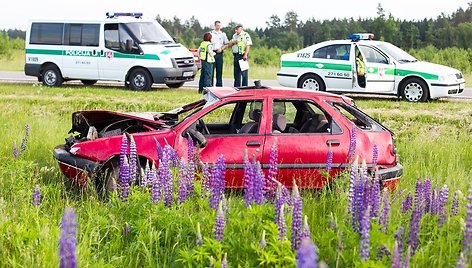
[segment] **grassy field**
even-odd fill
[[[73,86],[57,88],[27,85],[0,84],[0,126],[3,131],[0,146],[0,246],[0,267],[58,267],[59,261],[60,220],[65,207],[73,207],[78,215],[77,250],[78,265],[85,267],[209,267],[211,255],[217,268],[222,257],[227,252],[229,267],[293,267],[295,253],[290,250],[290,240],[280,243],[277,239],[277,226],[273,223],[274,207],[269,204],[245,208],[239,194],[231,194],[228,201],[229,212],[223,242],[213,240],[213,228],[215,213],[198,193],[186,203],[169,207],[149,203],[149,192],[133,188],[128,202],[122,202],[114,196],[109,202],[100,201],[92,186],[80,191],[69,187],[52,156],[52,148],[63,143],[71,126],[71,112],[81,109],[108,109],[122,111],[163,111],[200,98],[194,90],[157,89],[149,92],[133,92],[122,88]],[[352,231],[347,208],[348,176],[339,177],[339,187],[321,192],[302,192],[303,213],[307,215],[313,241],[318,248],[320,258],[331,267],[391,267],[391,257],[377,258],[378,248],[384,245],[393,253],[396,229],[403,225],[406,235],[410,221],[410,213],[401,213],[401,201],[410,191],[413,195],[416,179],[430,178],[434,187],[449,186],[448,213],[447,221],[442,227],[438,227],[438,215],[424,215],[421,221],[418,248],[415,255],[411,257],[411,267],[451,267],[457,265],[465,223],[467,191],[472,177],[472,105],[468,102],[452,102],[438,101],[414,104],[393,100],[356,99],[357,105],[396,133],[396,145],[404,171],[400,187],[390,195],[392,201],[388,229],[384,234],[374,218],[370,235],[371,250],[368,261],[361,262],[359,256],[359,236]],[[25,123],[30,127],[26,151],[17,159],[13,157],[13,143],[19,147],[25,134]],[[43,203],[38,207],[31,205],[31,194],[36,184],[40,186]],[[453,196],[457,191],[460,204],[458,216],[448,216]],[[197,222],[202,225],[204,246],[195,246]],[[262,230],[266,230],[267,247],[260,250],[259,245]],[[286,217],[289,236],[291,218],[288,213]],[[330,228],[331,213],[336,227]],[[130,226],[130,232],[122,232],[126,226]]]

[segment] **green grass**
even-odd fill
[[[218,268],[222,256],[227,252],[230,267],[293,267],[295,255],[290,249],[290,242],[278,243],[272,205],[244,207],[240,195],[231,193],[228,200],[229,211],[224,240],[220,243],[212,239],[215,212],[210,209],[207,201],[200,196],[198,186],[196,195],[182,205],[174,205],[170,208],[149,203],[149,192],[133,188],[129,202],[123,203],[113,196],[109,202],[100,201],[92,186],[79,191],[66,182],[52,156],[53,147],[63,143],[71,126],[71,112],[81,109],[108,109],[122,111],[163,111],[200,98],[194,90],[181,90],[159,89],[148,92],[133,92],[122,88],[73,86],[57,88],[27,85],[0,84],[0,126],[2,130],[0,149],[0,241],[0,267],[58,267],[58,242],[60,234],[60,220],[65,207],[73,207],[78,215],[78,262],[80,267],[208,267],[212,255]],[[380,232],[375,220],[370,234],[372,247],[369,261],[361,264],[359,256],[359,236],[350,229],[350,217],[346,214],[347,202],[347,176],[340,177],[335,189],[318,192],[303,191],[304,212],[308,217],[312,239],[319,249],[320,258],[331,267],[391,267],[390,259],[377,260],[377,248],[384,244],[392,251],[395,231],[401,224],[407,233],[411,215],[400,213],[401,200],[409,192],[413,193],[416,179],[430,178],[433,185],[439,188],[446,184],[449,188],[448,209],[454,192],[460,191],[460,212],[458,217],[449,217],[445,225],[439,229],[436,216],[427,215],[422,218],[417,253],[411,260],[411,267],[454,267],[459,256],[466,212],[466,197],[472,175],[472,105],[468,102],[434,102],[413,104],[390,99],[384,100],[358,99],[356,104],[396,133],[396,145],[404,171],[399,189],[390,195],[393,200],[387,233]],[[25,123],[31,127],[25,153],[17,159],[12,158],[13,144],[21,145]],[[43,198],[41,206],[36,208],[31,205],[31,193],[36,184],[40,185]],[[201,224],[205,244],[202,248],[194,246],[197,221]],[[268,246],[264,251],[258,248],[262,230],[266,230]],[[335,230],[329,228],[331,212],[336,224]],[[132,231],[123,237],[123,229],[128,223]],[[286,218],[289,236],[291,216],[287,213]]]
[[[0,70],[5,71],[22,71],[24,70],[25,58],[25,51],[23,50],[12,50],[11,54],[7,55],[0,55]]]

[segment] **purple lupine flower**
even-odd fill
[[[263,230],[261,239],[259,245],[260,248],[263,249],[267,246],[267,243],[265,238],[265,234],[266,234],[265,230]]]
[[[350,161],[354,160],[354,157],[356,153],[356,148],[357,144],[356,139],[356,126],[353,126],[351,132],[350,146],[349,151],[349,157]]]
[[[122,141],[120,149],[120,170],[124,163],[125,159],[126,155],[127,156],[129,148],[128,142],[128,138],[126,134],[124,133],[122,136]]]
[[[433,215],[438,214],[438,209],[439,199],[437,187],[435,187],[432,193],[431,202],[430,213]]]
[[[130,183],[135,183],[137,178],[137,167],[138,169],[137,158],[138,158],[137,153],[136,143],[132,135],[130,135],[130,139],[129,150],[130,151],[129,158],[129,163]]]
[[[19,155],[23,155],[27,147],[29,132],[29,125],[27,122],[25,125],[25,135],[22,140],[20,147]]]
[[[211,208],[216,210],[218,206],[218,204],[222,199],[224,193],[225,185],[225,169],[226,171],[224,156],[220,155],[217,160],[217,164],[213,167],[211,180],[210,183],[210,189],[211,193],[209,203],[210,201],[210,206]]]
[[[276,192],[276,198],[274,206],[275,217],[273,218],[276,224],[279,219],[279,213],[282,206],[286,201],[285,202],[285,197],[282,191],[283,184],[279,183]]]
[[[410,260],[412,255],[414,255],[414,253],[411,248],[412,247],[408,246],[403,262],[403,268],[409,268],[410,266]]]
[[[424,208],[423,196],[424,198],[423,189],[423,185],[420,179],[417,179],[415,190],[414,205],[414,209],[418,208],[420,213],[422,214],[424,209],[423,206]]]
[[[292,195],[293,204],[292,221],[291,246],[294,251],[298,250],[300,242],[300,238],[302,231],[302,204],[303,206],[302,200],[300,196],[297,184],[296,185],[295,180],[293,184]]]
[[[141,188],[145,188],[147,185],[151,183],[151,175],[150,177],[151,170],[149,165],[149,161],[146,161],[146,164],[144,170],[144,176],[142,176],[142,178],[140,182],[140,186]]]
[[[123,202],[127,202],[128,201],[129,191],[129,166],[127,156],[125,156],[122,167],[121,165],[120,168],[119,184],[120,188],[120,197]]]
[[[227,253],[225,253],[223,259],[222,259],[220,268],[228,268],[227,255]]]
[[[157,176],[158,172],[155,167],[154,162],[151,168],[150,174],[148,178],[150,180],[151,186],[151,202],[157,204],[161,198],[163,190],[162,187],[162,183],[159,176]]]
[[[423,188],[423,192],[424,208],[424,212],[426,213],[430,213],[431,211],[431,183],[430,179],[426,178],[424,181]]]
[[[59,242],[60,268],[77,268],[76,244],[77,246],[77,216],[72,208],[65,208],[63,216],[61,222],[61,234]]]
[[[372,163],[374,168],[377,166],[378,156],[378,148],[377,144],[374,144],[373,149]]]
[[[365,211],[362,218],[360,225],[361,230],[360,231],[361,236],[360,247],[360,253],[361,261],[365,261],[368,260],[369,256],[370,248],[369,236],[370,228],[370,207],[368,207]]]
[[[366,210],[368,205],[368,201],[366,195],[367,173],[365,167],[365,160],[363,160],[362,168],[360,170],[359,175],[354,184],[354,198],[352,224],[353,230],[361,235],[361,222]]]
[[[194,193],[195,172],[196,169],[195,164],[195,147],[192,139],[188,135],[188,151],[187,170],[186,174],[187,178],[187,196],[192,196]]]
[[[378,249],[377,257],[380,261],[381,260],[385,257],[389,258],[391,256],[391,252],[390,251],[385,244],[382,244]]]
[[[299,268],[317,268],[318,266],[318,260],[317,251],[315,246],[309,238],[304,238],[301,242],[296,256],[297,262],[296,267]]]
[[[472,188],[469,188],[469,194],[467,198],[468,202],[467,205],[466,220],[465,218],[466,226],[465,224],[464,234],[462,242],[462,253],[467,261],[468,260],[472,257]]]
[[[390,208],[390,200],[389,195],[387,191],[385,191],[383,192],[382,201],[382,212],[379,219],[379,224],[383,225],[382,226],[382,230],[385,234],[387,232],[388,228],[388,219]]]
[[[420,207],[415,207],[411,215],[410,226],[408,232],[408,244],[411,250],[411,255],[414,255],[418,245],[418,234],[420,226],[420,220],[422,216],[422,208]]]
[[[256,164],[253,164],[254,180],[254,189],[253,193],[254,201],[256,204],[260,204],[260,205],[265,203],[265,198],[264,194],[265,186],[265,176],[262,170],[261,165],[258,161]]]
[[[412,205],[412,196],[410,192],[409,192],[407,196],[403,199],[402,204],[402,213],[405,213],[411,209]]]
[[[350,172],[350,178],[348,202],[348,213],[352,215],[354,215],[354,201],[355,193],[354,193],[356,182],[358,175],[358,157],[356,157],[356,159],[351,163]]]
[[[380,190],[380,182],[377,171],[371,181],[370,185],[369,183],[370,189],[369,193],[370,197],[370,203],[371,209],[370,216],[373,217],[377,217],[380,205],[380,195],[381,197]]]
[[[13,146],[13,157],[17,159],[19,156],[18,150],[17,148],[16,141],[14,141]]]
[[[220,201],[218,207],[217,213],[216,214],[215,223],[214,236],[215,240],[220,241],[224,238],[225,218],[222,206],[222,201]]]
[[[179,160],[178,169],[178,195],[177,200],[178,204],[181,204],[185,202],[187,198],[187,193],[188,193],[187,189],[188,185],[188,180],[187,182],[188,177],[186,175],[186,166],[183,159],[182,158],[180,162]]]
[[[439,215],[438,220],[438,225],[441,226],[446,222],[447,216],[447,210],[445,206],[447,202],[448,198],[448,193],[449,191],[447,185],[444,185],[441,189],[439,193],[439,198],[438,211]]]
[[[461,251],[460,256],[458,260],[458,264],[457,262],[456,268],[464,268],[468,267],[465,265],[467,264],[463,254]]]
[[[208,164],[203,164],[202,167],[202,197],[203,197],[207,196],[210,192],[210,183],[212,175]]]
[[[200,227],[200,223],[198,221],[197,226],[197,233],[196,246],[202,246],[203,244],[203,240]]]
[[[163,149],[159,142],[158,142],[156,138],[154,138],[156,146],[156,150],[159,161],[162,157]]]
[[[169,146],[171,145],[166,144],[163,149],[163,153],[162,160],[159,166],[159,175],[162,189],[163,193],[164,201],[165,206],[171,206],[173,202],[173,176],[171,170],[171,166],[173,159],[174,150]]]
[[[395,236],[395,243],[394,250],[392,258],[392,268],[402,268],[402,263],[403,243],[403,235],[404,229],[401,225],[397,230]]]
[[[249,161],[247,153],[247,148],[245,151],[244,158],[244,162],[243,166],[244,170],[244,205],[247,207],[251,205],[253,203],[254,199],[254,186],[255,176],[254,165],[250,162]]]
[[[330,170],[332,169],[333,159],[333,152],[331,146],[331,144],[330,143],[328,151],[326,165],[326,169],[325,167],[328,177],[329,177]]]
[[[302,231],[300,235],[300,240],[304,240],[302,239],[307,238],[310,239],[311,238],[311,234],[307,219],[307,215],[305,215],[304,218]]]
[[[276,193],[277,183],[276,183],[278,171],[278,153],[277,138],[276,138],[270,150],[269,157],[269,167],[267,179],[266,189],[266,193],[267,199],[271,201],[269,202],[274,202]]]
[[[279,239],[280,240],[282,241],[286,239],[286,225],[284,215],[284,204],[282,204],[277,214],[277,216],[276,223],[278,227],[278,231]]]
[[[33,191],[32,196],[32,204],[35,206],[39,206],[41,203],[41,194],[40,190],[39,185],[36,185]]]
[[[453,198],[451,208],[451,216],[458,216],[459,205],[459,201],[458,197],[457,192],[455,192]]]

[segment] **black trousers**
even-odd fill
[[[248,84],[248,70],[242,71],[241,71],[239,63],[239,60],[243,59],[243,55],[238,53],[233,53],[234,57],[234,61],[233,65],[234,69],[234,87],[247,86]]]
[[[222,79],[223,63],[223,53],[217,53],[214,57],[215,59],[212,77],[215,77],[215,72],[216,74],[216,87],[222,87],[223,85]],[[212,86],[213,84],[213,78],[212,80]]]

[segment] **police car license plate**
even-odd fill
[[[193,76],[193,72],[191,71],[185,71],[187,72],[183,72],[183,77],[189,77]]]

